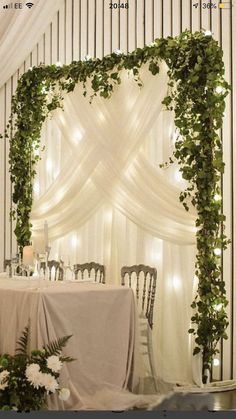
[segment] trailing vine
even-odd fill
[[[224,78],[224,66],[222,58],[222,51],[215,40],[201,32],[192,33],[185,31],[178,37],[155,40],[151,45],[140,48],[126,55],[118,51],[101,59],[92,59],[88,57],[85,61],[73,62],[69,65],[59,66],[54,65],[34,67],[26,72],[20,79],[12,103],[12,111],[6,135],[10,137],[10,152],[9,156],[11,179],[14,187],[13,201],[16,206],[11,215],[16,218],[15,232],[20,250],[26,245],[30,244],[31,232],[30,216],[33,200],[33,185],[36,164],[39,158],[37,151],[40,147],[40,136],[42,125],[51,111],[62,106],[64,93],[73,91],[77,83],[82,83],[85,97],[87,93],[87,81],[91,82],[93,94],[90,100],[97,94],[108,99],[112,94],[115,85],[121,83],[120,73],[122,69],[130,70],[138,84],[142,86],[138,71],[144,63],[148,63],[149,69],[153,76],[158,74],[160,61],[164,60],[168,66],[170,93],[162,103],[175,112],[175,124],[180,133],[170,162],[177,160],[183,178],[189,182],[189,186],[180,195],[180,200],[188,212],[190,202],[196,208],[198,216],[196,222],[197,231],[196,236],[197,247],[196,274],[199,282],[198,293],[191,307],[196,311],[191,320],[194,326],[188,331],[195,335],[196,346],[193,354],[201,352],[203,360],[202,378],[205,383],[207,378],[206,372],[211,369],[211,363],[214,356],[218,351],[217,344],[221,338],[227,338],[226,331],[228,324],[225,308],[227,304],[225,284],[221,276],[220,252],[226,248],[228,242],[226,236],[220,232],[225,218],[221,213],[220,189],[219,182],[224,169],[222,158],[222,146],[218,131],[222,126],[222,120],[225,107],[225,98],[230,89]]]

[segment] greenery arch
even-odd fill
[[[216,346],[221,338],[227,338],[226,331],[228,324],[225,308],[227,304],[225,284],[222,278],[219,252],[227,247],[227,239],[223,232],[222,224],[225,219],[221,212],[221,206],[219,180],[225,168],[222,159],[222,143],[217,131],[222,127],[225,99],[229,91],[229,86],[224,78],[224,66],[222,58],[223,52],[210,34],[202,32],[191,33],[187,31],[174,38],[158,39],[151,44],[126,55],[118,51],[101,59],[92,59],[88,57],[85,61],[73,62],[69,65],[59,66],[55,65],[35,67],[29,70],[20,78],[12,103],[12,111],[5,135],[10,138],[10,152],[9,156],[11,179],[14,187],[13,200],[16,206],[11,215],[17,219],[15,232],[21,251],[24,246],[30,244],[31,236],[30,216],[33,198],[33,180],[36,173],[35,166],[39,158],[35,152],[40,146],[40,135],[42,124],[51,111],[62,106],[62,91],[69,92],[75,88],[76,83],[82,83],[86,96],[86,83],[89,78],[95,95],[99,94],[105,98],[110,98],[115,84],[121,84],[120,73],[122,69],[130,70],[138,84],[142,85],[139,75],[139,69],[143,63],[149,62],[149,71],[155,76],[159,71],[159,61],[164,60],[168,66],[170,93],[163,102],[168,109],[173,109],[175,113],[175,124],[180,134],[176,142],[175,149],[169,163],[176,159],[180,166],[183,178],[190,182],[186,190],[182,191],[179,198],[188,212],[189,201],[196,208],[198,215],[196,222],[197,229],[196,240],[197,244],[196,273],[199,283],[197,296],[192,304],[195,313],[191,319],[194,327],[188,330],[195,335],[196,346],[193,354],[201,352],[203,361],[202,374],[204,383],[207,379],[207,370],[210,370],[214,355],[219,352]]]

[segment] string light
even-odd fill
[[[216,256],[220,256],[221,254],[221,249],[220,248],[216,248],[214,249],[214,253]]]
[[[221,195],[217,194],[214,195],[214,200],[216,201],[220,201],[221,199]]]
[[[176,170],[174,176],[175,176],[175,180],[178,182],[182,181],[183,180],[181,172],[178,170]]]
[[[39,182],[37,181],[36,181],[33,186],[33,189],[36,195],[37,194],[38,196],[40,189]]]
[[[47,159],[46,164],[46,168],[49,173],[52,169],[53,165],[53,164],[51,159]]]
[[[220,311],[222,308],[223,307],[222,303],[218,304],[217,304],[213,306],[216,311]]]
[[[213,361],[213,365],[215,366],[219,366],[220,364],[220,363],[219,359],[216,359],[216,357]]]
[[[217,94],[218,93],[219,94],[224,92],[224,88],[220,85],[218,85],[215,90]]]

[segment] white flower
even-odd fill
[[[40,370],[40,366],[38,364],[34,363],[30,364],[26,367],[26,375],[27,377],[36,374],[34,373],[38,373]]]
[[[63,388],[59,390],[59,399],[65,401],[69,398],[70,394],[70,390],[66,388]]]
[[[3,370],[0,374],[0,390],[4,390],[8,385],[8,381],[9,373],[7,370]]]
[[[122,53],[122,51],[118,49],[117,49],[114,51],[116,55],[121,55]]]
[[[56,373],[59,372],[63,365],[58,356],[53,355],[48,358],[47,359],[47,367],[52,371]]]
[[[34,387],[37,389],[41,386],[42,386],[42,372],[40,372],[40,366],[37,364],[32,363],[34,364],[29,364],[26,368],[25,374],[27,379],[30,383]]]
[[[59,385],[54,376],[50,374],[46,373],[44,374],[42,374],[42,386],[44,386],[47,392],[50,392],[55,393],[56,389],[58,389]]]

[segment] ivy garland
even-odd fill
[[[212,36],[207,36],[202,32],[191,33],[186,31],[176,38],[157,39],[150,45],[126,55],[118,51],[101,59],[88,59],[60,67],[55,65],[34,67],[26,72],[19,80],[17,89],[12,101],[12,111],[5,135],[10,138],[10,152],[9,156],[11,179],[14,186],[13,198],[16,208],[12,212],[12,216],[16,218],[15,232],[20,250],[26,245],[30,245],[31,233],[30,215],[33,199],[33,181],[36,173],[35,168],[39,159],[37,151],[40,147],[40,136],[42,125],[50,112],[62,106],[63,92],[72,92],[78,82],[82,83],[86,97],[86,84],[89,79],[93,90],[93,96],[98,94],[106,99],[110,97],[116,84],[121,84],[120,71],[124,69],[130,70],[139,86],[143,86],[139,76],[139,69],[144,63],[148,63],[150,72],[155,76],[159,71],[159,60],[164,60],[168,66],[170,93],[163,101],[164,105],[175,112],[175,124],[179,134],[170,163],[177,159],[183,178],[189,182],[189,186],[180,195],[180,200],[188,212],[190,201],[196,209],[198,214],[196,222],[197,231],[196,235],[197,247],[196,268],[195,272],[199,282],[198,293],[191,307],[196,311],[191,320],[194,327],[188,330],[195,335],[196,346],[193,354],[201,352],[203,361],[202,374],[204,384],[207,379],[207,371],[211,370],[211,366],[214,355],[218,352],[217,344],[221,338],[227,338],[226,331],[228,324],[225,308],[227,304],[225,284],[221,276],[220,251],[226,249],[228,241],[221,227],[226,218],[221,213],[220,186],[220,178],[224,170],[224,164],[222,160],[222,144],[217,131],[222,127],[225,99],[229,91],[229,86],[224,79],[224,66],[222,58],[222,51]]]

